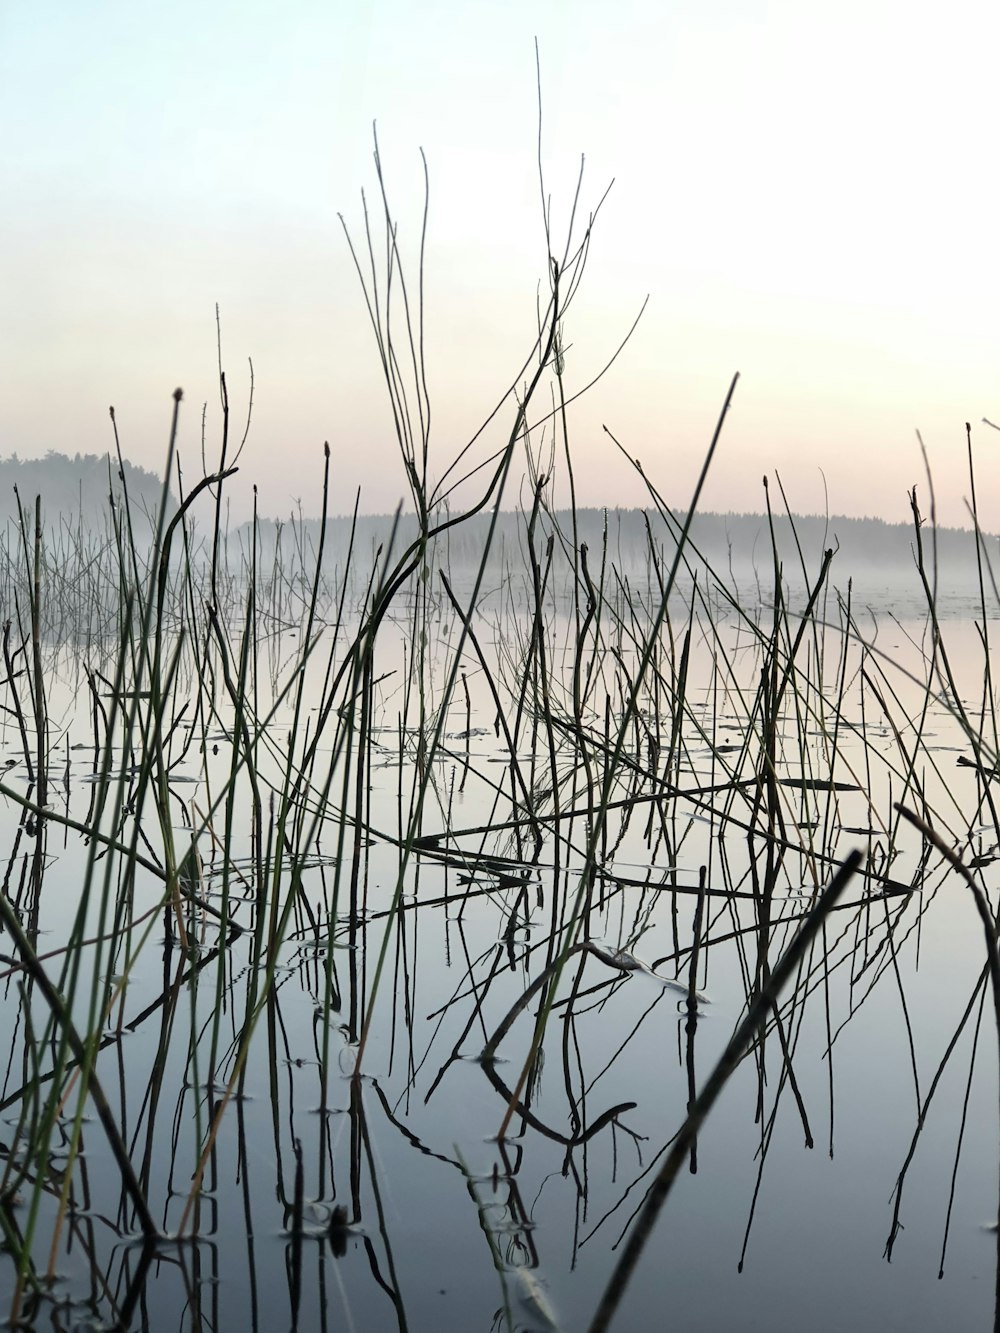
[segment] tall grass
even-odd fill
[[[201,1243],[214,1236],[231,1165],[253,1274],[260,1148],[251,1095],[264,1093],[286,1265],[292,1325],[305,1316],[312,1268],[352,1303],[337,1258],[359,1244],[400,1329],[408,1322],[380,1146],[393,1134],[452,1169],[485,1239],[506,1326],[517,1326],[509,1270],[531,1269],[533,1301],[549,1309],[518,1174],[525,1144],[553,1145],[586,1210],[591,1172],[650,1135],[658,1147],[588,1234],[631,1211],[621,1260],[604,1259],[590,1327],[603,1330],[615,1317],[682,1166],[696,1173],[705,1118],[725,1089],[749,1079],[759,1135],[758,1190],[783,1105],[812,1147],[815,1115],[800,1077],[801,1053],[817,1020],[824,1037],[832,1150],[835,1041],[877,990],[896,996],[909,1033],[918,1134],[940,1077],[922,1084],[903,968],[939,886],[956,873],[972,885],[995,972],[995,922],[978,877],[1000,843],[993,789],[999,751],[988,625],[999,598],[979,530],[970,433],[969,458],[978,564],[982,689],[972,701],[950,652],[915,493],[915,572],[927,601],[927,635],[902,666],[860,628],[852,592],[834,597],[835,551],[797,548],[789,571],[775,531],[759,598],[702,557],[691,526],[737,385],[729,384],[689,508],[680,516],[616,439],[649,495],[643,562],[618,557],[610,521],[592,550],[576,523],[567,337],[590,249],[592,221],[555,251],[546,213],[547,289],[529,353],[490,419],[508,413],[501,443],[491,451],[477,436],[443,465],[433,455],[424,330],[426,210],[411,284],[376,153],[377,202],[351,246],[394,421],[408,500],[370,554],[356,542],[357,502],[344,563],[329,554],[330,448],[324,447],[319,523],[295,517],[269,539],[256,513],[240,546],[225,533],[223,496],[239,455],[230,442],[230,390],[220,358],[218,459],[189,487],[176,452],[183,396],[173,398],[160,512],[140,513],[125,488],[103,534],[45,528],[40,499],[0,550],[9,771],[1,783],[13,841],[0,894],[12,1049],[0,1102],[10,1128],[0,1175],[0,1214],[13,1324],[30,1324],[58,1302],[61,1259],[83,1255],[101,1317],[120,1328],[156,1324],[150,1294],[157,1265],[177,1265],[201,1317]],[[467,1056],[476,1057],[489,1093],[492,1170],[479,1176],[461,1148],[426,1147],[406,1121],[416,1104],[438,1106]],[[684,1099],[678,1123],[632,1096],[624,1071],[641,1043],[664,1046],[664,996],[677,995],[683,1019]],[[595,1069],[588,1047],[629,983],[643,977],[654,999]],[[703,1017],[716,984],[740,994],[742,1008],[705,1081]],[[515,549],[497,550],[500,516],[522,465],[532,479]],[[930,723],[947,713],[970,752],[958,776],[942,770]],[[449,543],[464,528],[482,534],[472,567],[454,568]],[[446,996],[426,953],[435,935],[457,981]],[[295,1075],[313,1067],[311,1122],[297,1102]],[[985,994],[983,968],[942,1064]],[[419,1021],[425,994],[437,996],[428,1032]],[[557,473],[570,492],[567,511],[553,497]]]

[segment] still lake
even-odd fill
[[[227,628],[227,649],[180,657],[154,731],[141,690],[73,647],[46,648],[50,818],[32,812],[23,735],[9,706],[2,735],[5,889],[43,966],[101,1047],[94,1066],[161,1238],[144,1247],[119,1165],[21,954],[3,935],[3,1009],[1,1312],[24,1328],[416,1330],[588,1329],[632,1224],[699,1090],[837,864],[855,847],[866,857],[710,1113],[650,1235],[612,1323],[625,1329],[993,1329],[998,1265],[997,1027],[973,892],[945,856],[895,811],[901,801],[955,850],[994,903],[1000,838],[990,789],[995,742],[983,636],[969,598],[942,598],[937,638],[915,597],[888,596],[850,616],[832,598],[808,624],[758,601],[679,597],[645,652],[658,608],[649,589],[588,606],[557,599],[543,619],[518,589],[481,596],[464,639],[462,619],[438,590],[398,603],[361,670],[336,677],[360,622],[354,610],[314,636],[287,614]],[[56,1083],[55,1123],[40,1131]]]

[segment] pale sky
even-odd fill
[[[363,511],[388,511],[407,493],[372,335],[337,213],[361,236],[361,190],[375,203],[371,126],[375,121],[410,284],[416,285],[424,149],[430,172],[426,314],[428,384],[434,416],[430,472],[439,476],[516,376],[534,341],[536,294],[547,274],[536,159],[536,35],[543,65],[543,165],[561,245],[582,153],[587,158],[580,206],[584,218],[615,180],[595,226],[587,274],[565,328],[567,392],[581,388],[613,353],[649,294],[645,317],[609,374],[570,411],[579,504],[641,505],[644,492],[601,428],[606,425],[641,462],[671,504],[685,507],[732,373],[742,374],[703,507],[759,510],[762,476],[778,470],[794,508],[908,519],[907,488],[924,480],[916,430],[930,451],[942,522],[965,522],[965,420],[974,422],[982,523],[1000,528],[1000,436],[979,421],[1000,418],[1000,188],[997,183],[1000,6],[976,0],[926,6],[898,0],[690,0],[551,3],[475,0],[233,0],[36,0],[0,8],[0,377],[0,453],[103,452],[112,444],[107,405],[115,404],[127,457],[157,471],[163,466],[173,388],[185,389],[180,448],[189,482],[199,474],[203,404],[210,445],[218,436],[214,307],[219,303],[233,416],[242,426],[251,357],[257,383],[251,434],[232,493],[234,518],[245,517],[250,483],[257,482],[262,513],[317,512],[324,439],[333,449],[334,512],[347,512],[360,485]]]

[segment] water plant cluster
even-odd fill
[[[647,486],[646,550],[626,564],[606,536],[590,545],[575,532],[566,341],[592,233],[552,255],[532,351],[491,419],[494,447],[473,442],[432,482],[431,407],[423,358],[423,291],[408,288],[383,191],[384,240],[367,223],[355,256],[398,438],[411,522],[333,566],[323,558],[332,461],[326,449],[321,524],[266,544],[255,520],[243,541],[226,539],[223,496],[239,457],[221,368],[218,463],[188,485],[176,458],[182,394],[175,394],[165,476],[177,494],[153,515],[121,488],[104,529],[59,542],[45,533],[41,503],[28,503],[0,556],[4,625],[4,874],[0,899],[6,1061],[0,1097],[0,1285],[9,1326],[389,1328],[654,1328],[675,1288],[657,1275],[672,1194],[690,1201],[722,1097],[750,1165],[733,1267],[749,1264],[772,1159],[794,1142],[834,1158],[837,1056],[867,1023],[900,1027],[909,1115],[884,1224],[886,1258],[905,1245],[907,1186],[935,1108],[955,1078],[962,1090],[943,1193],[941,1272],[968,1143],[984,1012],[1000,1005],[995,912],[988,875],[1000,847],[994,788],[999,745],[988,631],[999,599],[981,546],[975,639],[956,653],[936,596],[933,533],[913,492],[914,578],[926,610],[919,625],[873,614],[851,587],[836,587],[836,550],[799,550],[792,568],[774,551],[749,589],[701,555],[690,533],[702,482],[680,517],[622,444],[617,455]],[[941,896],[972,966],[949,984],[947,1019],[926,1035],[916,959],[933,975]],[[517,541],[498,563],[493,536],[519,467],[530,476]],[[448,539],[474,521],[484,533],[474,562],[453,564]],[[703,480],[723,435],[735,378],[707,444]],[[563,512],[552,499],[557,472],[572,498]],[[996,1161],[983,1196],[996,1217]]]

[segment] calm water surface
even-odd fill
[[[840,635],[803,644],[798,661],[821,689],[788,693],[777,725],[780,786],[781,847],[749,831],[764,733],[754,706],[760,648],[733,616],[694,620],[684,716],[669,781],[689,796],[666,799],[667,722],[653,752],[655,696],[627,730],[627,769],[596,851],[597,871],[578,929],[570,925],[584,879],[591,796],[612,742],[635,645],[608,634],[586,710],[592,772],[558,729],[551,741],[530,698],[517,710],[531,621],[496,598],[474,621],[520,761],[519,778],[480,661],[466,643],[457,688],[441,724],[442,752],[424,769],[415,718],[434,720],[462,627],[444,606],[431,624],[418,687],[407,674],[416,643],[406,618],[376,654],[369,749],[347,760],[324,741],[292,818],[318,826],[244,1067],[235,1058],[262,979],[254,943],[290,890],[290,870],[260,884],[258,866],[277,867],[284,831],[273,807],[294,719],[287,699],[255,740],[264,816],[259,846],[242,776],[227,836],[220,798],[232,770],[234,712],[216,682],[214,716],[193,708],[205,681],[181,685],[191,711],[175,718],[169,800],[179,849],[197,845],[189,881],[200,903],[226,910],[244,931],[220,952],[219,921],[200,907],[164,912],[160,881],[138,871],[128,944],[83,951],[84,981],[95,973],[104,1045],[96,1067],[159,1226],[184,1238],[161,1243],[147,1265],[105,1138],[89,1101],[70,1188],[60,1178],[80,1091],[68,1085],[34,1220],[36,1272],[47,1294],[26,1307],[52,1327],[465,1330],[587,1328],[636,1214],[688,1109],[744,1013],[762,959],[772,969],[835,863],[857,846],[869,857],[781,1002],[780,1015],[726,1086],[664,1208],[613,1325],[628,1330],[993,1328],[997,1270],[998,1116],[996,1033],[981,928],[968,887],[893,811],[901,795],[963,853],[995,904],[997,830],[968,738],[941,697],[921,716],[931,639],[899,601],[857,619],[874,652],[854,644],[840,676]],[[56,976],[87,868],[88,839],[62,823],[34,828],[10,800],[3,807],[7,892],[37,926],[36,948]],[[51,1063],[45,1005],[31,991],[31,1036],[14,949],[5,952],[2,1112],[8,1146],[18,1143]],[[60,742],[51,802],[59,814],[88,824],[103,752],[93,748],[93,697],[67,661],[48,702]],[[984,691],[980,636],[960,605],[945,626],[957,685],[975,711]],[[580,945],[551,983],[551,1016],[508,1121],[508,1103],[527,1061],[542,990],[517,1008],[573,929]],[[550,713],[572,722],[573,617],[546,628],[560,689]],[[86,934],[99,937],[126,890],[118,857],[97,861],[111,908],[92,901]],[[277,639],[260,645],[260,708],[295,650]],[[9,716],[2,736],[7,786],[27,790],[19,732]],[[27,1163],[9,1216],[24,1228],[40,1164]],[[694,1005],[687,998],[700,872],[706,884]],[[416,848],[401,851],[423,773],[427,780]],[[326,648],[311,659],[313,728],[318,727]],[[512,1010],[489,1077],[479,1056]],[[829,773],[833,748],[840,791],[800,780]],[[90,982],[77,988],[76,1020],[86,1028]],[[14,1292],[14,1265],[0,1256],[0,1290]],[[522,781],[543,824],[533,839]],[[368,1009],[371,1030],[354,1078]]]

